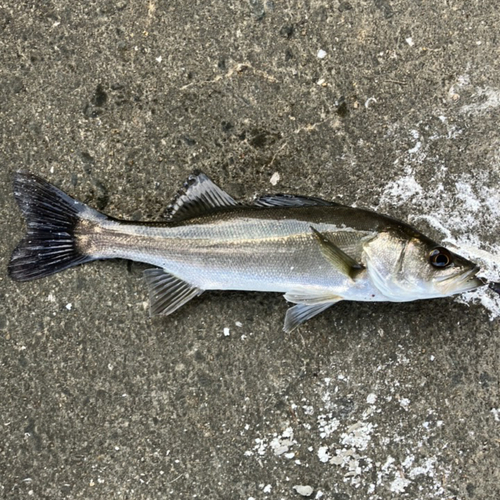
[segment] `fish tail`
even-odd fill
[[[27,281],[48,276],[63,270],[96,259],[91,255],[87,254],[79,247],[75,230],[83,220],[97,222],[108,217],[85,205],[75,200],[54,186],[37,176],[24,172],[17,172],[14,178],[14,195],[27,223],[27,233],[13,252],[8,267],[9,276],[16,281]]]

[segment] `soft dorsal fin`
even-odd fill
[[[183,188],[178,194],[167,210],[170,220],[174,221],[178,221],[187,219],[202,215],[225,208],[237,205],[237,202],[227,193],[211,181],[210,177],[199,171],[190,175]]]
[[[267,195],[257,198],[253,203],[254,206],[261,207],[293,207],[316,206],[333,206],[337,205],[336,203],[324,200],[319,198],[286,194],[278,194],[274,195]]]

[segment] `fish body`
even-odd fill
[[[241,290],[283,293],[286,299],[295,304],[286,314],[284,330],[289,331],[340,300],[400,302],[453,295],[485,284],[476,275],[479,269],[475,264],[443,248],[409,225],[384,215],[315,198],[286,195],[260,197],[251,204],[240,204],[201,173],[192,175],[172,205],[169,219],[161,223],[133,223],[108,217],[73,199],[45,181],[31,174],[17,173],[14,185],[15,196],[27,220],[28,234],[13,253],[8,269],[13,279],[23,281],[49,275],[74,265],[93,260],[120,258],[148,263],[155,267],[144,272],[150,290],[151,314],[170,314],[204,290]]]
[[[261,209],[250,207],[236,207],[221,213],[200,217],[173,225],[156,226],[132,224],[123,225],[120,221],[104,221],[100,226],[101,232],[81,236],[88,239],[84,251],[100,259],[116,257],[145,262],[163,269],[203,290],[238,290],[286,293],[293,289],[308,288],[324,291],[341,290],[355,300],[369,300],[374,294],[387,301],[370,284],[367,279],[360,279],[353,283],[350,277],[340,273],[326,260],[310,226],[323,233],[328,234],[356,259],[362,259],[363,242],[373,238],[373,231],[349,229],[338,224],[337,207],[310,207],[283,209],[275,208]],[[366,296],[362,299],[357,296],[366,288]]]

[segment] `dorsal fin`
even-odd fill
[[[177,221],[188,219],[229,207],[237,205],[237,202],[227,193],[211,181],[210,177],[199,171],[191,173],[183,188],[179,192],[167,211],[170,220]]]
[[[265,195],[254,200],[253,205],[259,207],[293,207],[316,206],[332,206],[337,205],[336,203],[324,200],[319,198],[286,194],[277,194],[275,195]]]

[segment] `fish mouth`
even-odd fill
[[[479,271],[480,271],[480,267],[477,265],[472,268],[468,270],[461,273],[460,275],[448,278],[444,283],[448,282],[446,288],[451,294],[455,294],[473,290],[487,284],[487,281],[482,278],[476,276]]]

